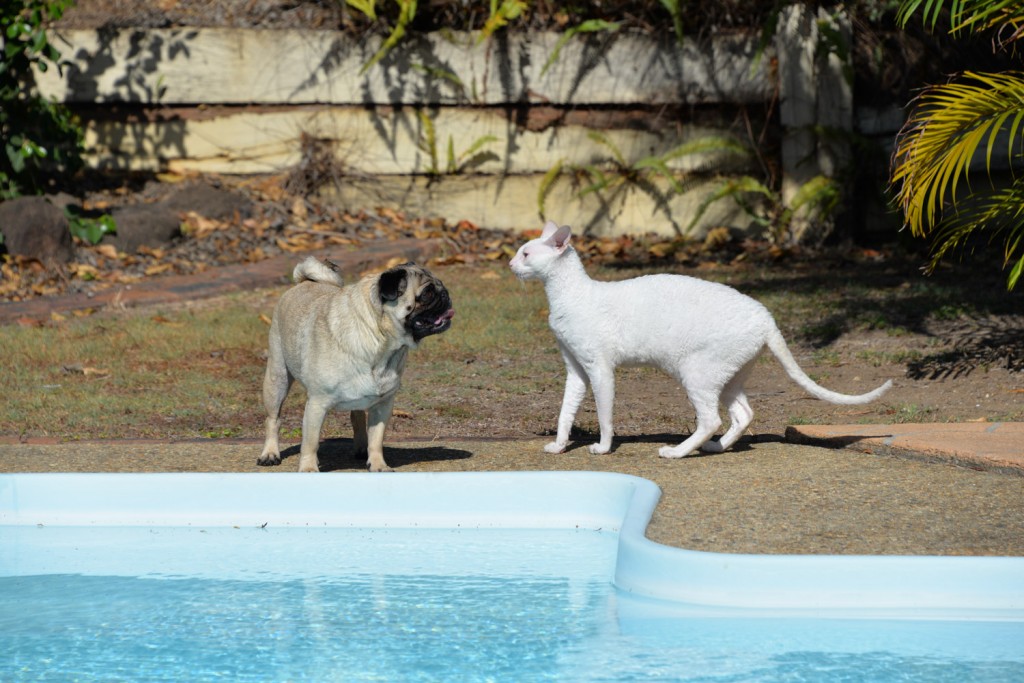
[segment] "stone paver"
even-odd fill
[[[842,446],[863,452],[880,453],[889,452],[908,456],[947,461],[974,468],[998,470],[1024,475],[1024,423],[1011,423],[965,422],[965,423],[866,425],[804,425],[787,427],[786,438],[791,442],[818,445]]]

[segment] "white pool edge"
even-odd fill
[[[835,611],[906,616],[953,613],[958,618],[1024,620],[1024,557],[978,557],[724,554],[680,549],[654,543],[644,536],[661,492],[653,482],[629,475],[599,472],[488,472],[484,473],[308,474],[287,473],[47,474],[0,474],[0,525],[260,526],[265,525],[421,528],[572,528],[618,532],[619,542],[614,582],[621,591],[635,596],[695,606],[749,610]]]

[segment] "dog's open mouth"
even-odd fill
[[[412,324],[414,334],[418,339],[426,336],[443,332],[451,326],[451,321],[455,313],[453,308],[448,308],[446,311],[436,318],[426,315],[421,316],[414,319]]]

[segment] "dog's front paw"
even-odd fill
[[[319,472],[319,463],[317,457],[308,457],[300,456],[298,472],[302,473],[309,472]]]
[[[281,464],[281,457],[279,452],[273,451],[265,451],[257,458],[257,464],[261,466],[275,466]]]
[[[377,463],[368,462],[367,466],[369,472],[394,472],[394,469],[383,462]]]
[[[551,454],[556,454],[564,452],[567,443],[561,443],[556,441],[548,443],[544,447],[544,451]]]
[[[589,452],[594,455],[601,455],[609,453],[610,449],[610,445],[603,445],[599,443],[597,444],[593,444],[588,447]]]

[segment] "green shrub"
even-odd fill
[[[36,86],[35,69],[45,71],[52,67],[61,68],[61,53],[48,41],[46,26],[56,20],[73,4],[73,0],[10,0],[0,5],[0,133],[0,200],[44,191],[55,178],[75,171],[81,167],[82,133],[77,121],[65,106],[40,96]]]

